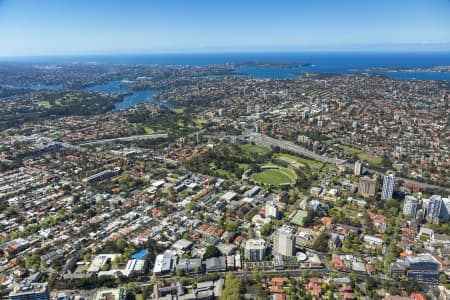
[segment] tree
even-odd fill
[[[268,223],[262,226],[260,231],[263,236],[268,236],[270,233],[271,229],[271,225],[272,224]]]
[[[237,278],[230,272],[228,272],[226,276],[224,289],[223,290],[220,299],[227,300],[239,300],[241,297],[241,293],[242,281],[238,278]]]
[[[237,222],[232,221],[232,222],[227,223],[226,227],[226,231],[233,232],[237,232],[238,228],[238,226]]]
[[[25,266],[27,269],[31,269],[38,270],[40,265],[40,260],[37,254],[32,254],[32,255],[27,257],[25,261]]]
[[[439,282],[443,284],[447,283],[447,277],[445,273],[441,273],[439,276]]]
[[[328,233],[324,232],[319,235],[319,236],[316,240],[313,245],[313,249],[320,252],[327,252],[328,248],[328,243],[329,237]]]
[[[207,258],[217,257],[221,255],[221,253],[217,247],[213,245],[211,245],[207,247],[204,256],[203,254],[203,259],[209,259]]]
[[[184,270],[182,268],[178,268],[177,270],[176,268],[176,275],[181,277],[182,276],[184,275]]]
[[[126,241],[122,238],[121,238],[117,240],[115,244],[118,250],[118,251],[122,252],[125,248],[127,245]]]

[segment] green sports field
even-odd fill
[[[285,161],[293,166],[297,168],[300,168],[306,165],[307,165],[313,168],[320,169],[324,164],[321,162],[289,154],[283,153],[275,153],[274,156],[276,158]]]
[[[303,219],[307,216],[307,212],[302,210],[298,210],[294,216],[291,220],[291,224],[292,223],[299,226],[303,226]]]
[[[258,173],[256,173],[252,176],[255,181],[263,184],[274,185],[291,184],[295,182],[296,178],[295,172],[289,169],[280,167],[279,169],[268,169]]]
[[[261,154],[262,155],[267,154],[271,152],[271,149],[263,146],[248,144],[242,144],[244,145],[240,145],[240,147],[243,151],[251,153]]]

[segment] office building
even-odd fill
[[[360,179],[359,186],[359,191],[363,197],[368,197],[375,196],[376,190],[376,179],[365,176]]]
[[[274,252],[285,256],[295,256],[296,251],[296,238],[293,232],[293,229],[292,229],[288,227],[284,226],[280,228],[279,228],[275,234],[274,237]]]
[[[388,172],[384,177],[383,182],[382,192],[381,199],[384,200],[391,199],[393,194],[394,187],[395,181],[395,177],[393,173],[392,172]]]
[[[227,271],[227,257],[223,256],[218,256],[220,257],[215,257],[209,258],[205,260],[205,268],[207,273],[214,272],[223,272]]]
[[[10,300],[51,300],[50,293],[47,283],[32,283],[26,282],[15,286],[13,290],[9,295]]]
[[[264,259],[266,252],[266,244],[264,240],[262,239],[248,239],[246,243],[244,251],[245,258],[251,261],[261,261]]]
[[[158,275],[165,274],[172,272],[175,270],[176,261],[176,257],[174,253],[170,251],[166,250],[163,254],[158,254],[155,259],[154,267],[153,272]]]
[[[359,176],[363,174],[363,163],[359,160],[358,159],[355,163],[354,168],[354,174],[355,176]]]
[[[417,211],[419,207],[419,201],[416,197],[408,195],[407,195],[404,200],[403,215],[408,216],[409,216],[414,219],[416,216]]]

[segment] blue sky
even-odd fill
[[[0,56],[20,56],[140,53],[189,52],[289,51],[293,52],[312,51],[450,51],[450,0],[275,0],[271,1],[257,0],[150,0],[146,1],[128,0],[0,0]]]

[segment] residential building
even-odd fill
[[[419,201],[416,197],[408,195],[407,195],[404,200],[403,215],[412,217],[414,219],[416,216],[417,211],[419,207]]]
[[[384,200],[391,199],[393,194],[394,187],[395,181],[395,177],[393,172],[389,172],[384,176],[383,183],[381,199]]]
[[[285,256],[295,256],[296,244],[296,238],[293,232],[293,229],[292,229],[288,227],[284,226],[280,228],[279,228],[275,234],[274,237],[274,252]]]
[[[261,261],[264,259],[266,252],[266,245],[265,240],[261,239],[248,239],[246,243],[244,253],[246,259],[253,261]]]
[[[363,174],[363,163],[359,160],[358,159],[355,163],[354,168],[354,174],[355,176],[359,176]]]
[[[443,205],[443,201],[441,196],[437,195],[432,195],[434,196],[431,196],[428,207],[428,211],[427,215],[428,219],[434,222],[439,220],[439,219],[441,215],[441,210]]]
[[[359,192],[363,195],[361,196],[366,197],[375,196],[376,190],[376,179],[368,177],[369,176],[365,176],[361,178],[359,184]]]
[[[267,201],[265,207],[265,213],[266,217],[269,217],[278,218],[278,209],[277,205],[273,202],[271,201]]]

